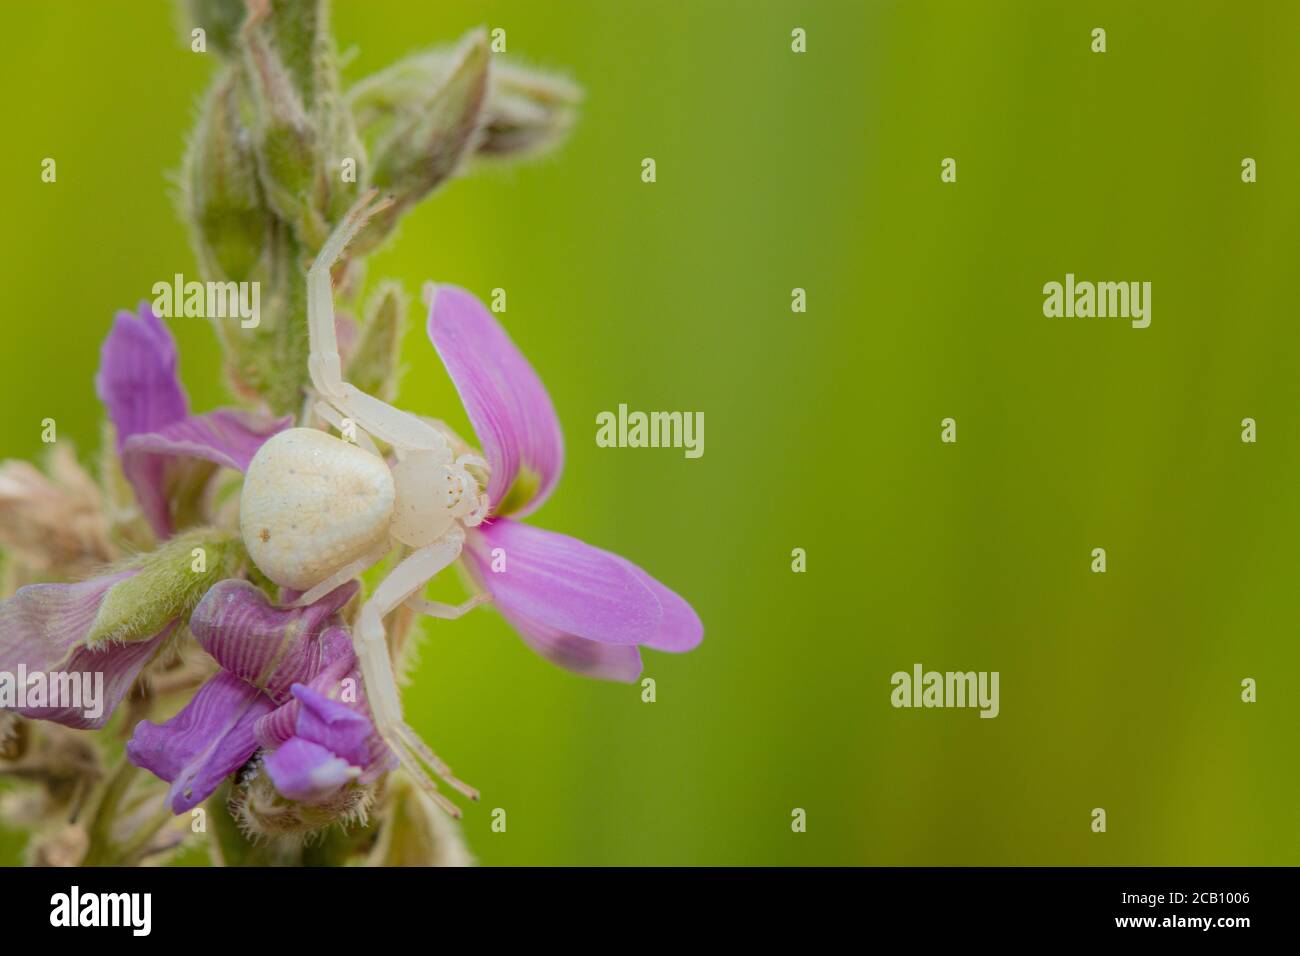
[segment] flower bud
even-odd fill
[[[218,581],[235,576],[247,559],[242,544],[236,537],[222,535],[211,529],[200,529],[172,539],[157,550],[137,559],[130,565],[136,572],[115,583],[106,593],[84,642],[85,646],[93,647],[151,639],[167,629],[174,620],[186,620],[207,591]]]
[[[246,84],[253,104],[255,149],[260,180],[268,203],[280,218],[292,225],[300,237],[311,246],[320,245],[328,231],[327,225],[311,202],[318,171],[315,132],[305,105],[303,91],[311,92],[306,80],[312,74],[300,57],[291,58],[295,68],[292,73],[272,39],[274,32],[265,22],[270,4],[262,0],[255,4],[242,31]]]
[[[565,78],[530,67],[513,64],[499,56],[492,58],[486,95],[479,118],[479,132],[476,138],[476,156],[492,158],[514,158],[534,155],[557,144],[572,125],[582,96],[581,88]],[[359,82],[350,90],[348,98],[361,135],[374,136],[386,128],[392,115],[414,115],[422,111],[453,67],[455,53],[447,50],[434,50],[411,56]]]
[[[251,136],[241,117],[239,84],[236,69],[227,69],[220,75],[210,91],[186,156],[183,177],[183,206],[203,272],[210,279],[244,281],[255,271],[268,246],[272,217],[263,201]]]
[[[373,95],[360,91],[360,108],[354,100],[354,110],[372,105],[375,97],[386,98],[385,74],[409,94],[394,112],[394,117],[379,136],[372,152],[370,185],[395,196],[396,202],[377,216],[356,241],[355,253],[373,248],[392,228],[400,216],[452,175],[473,147],[486,90],[490,54],[486,34],[481,29],[472,32],[445,66],[436,60],[415,64],[415,73],[431,78],[438,69],[437,81],[412,84],[409,64],[401,63],[366,82]]]
[[[30,738],[30,730],[26,721],[14,714],[4,711],[0,711],[0,764],[10,763],[21,759],[26,752]]]
[[[529,68],[502,63],[494,65],[483,120],[483,132],[476,155],[494,158],[513,158],[537,155],[551,148],[564,138],[576,118],[576,108],[582,97],[581,89],[566,79]]]
[[[203,28],[208,45],[212,50],[229,57],[236,49],[239,29],[245,17],[246,9],[244,0],[185,0],[181,14],[188,42],[190,29]]]
[[[405,317],[409,302],[398,283],[384,281],[369,301],[364,326],[347,369],[347,379],[362,391],[389,402],[393,401],[397,393],[400,344]]]

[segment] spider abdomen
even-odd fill
[[[395,497],[394,482],[386,462],[357,446],[315,429],[292,428],[273,436],[257,451],[246,473],[240,501],[241,532],[251,559],[268,578],[283,586],[303,591],[379,547],[388,538]]]

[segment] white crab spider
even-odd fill
[[[425,584],[460,555],[466,528],[478,525],[488,512],[488,498],[468,468],[487,471],[487,463],[474,454],[456,455],[446,435],[433,425],[357,389],[342,378],[332,301],[331,269],[360,227],[392,200],[374,203],[374,191],[362,198],[325,242],[308,273],[309,374],[317,395],[316,414],[340,430],[356,428],[357,445],[312,428],[292,428],[266,441],[249,465],[240,497],[241,532],[253,563],[276,584],[304,592],[295,604],[311,603],[380,561],[395,542],[415,549],[381,583],[358,613],[352,638],[377,730],[421,788],[457,818],[460,810],[438,790],[426,767],[461,793],[476,800],[478,793],[452,775],[449,769],[405,723],[383,623],[384,616],[403,603],[421,613],[447,619],[458,617],[487,598],[480,596],[455,607],[419,598]],[[389,444],[398,459],[391,470],[369,436]]]

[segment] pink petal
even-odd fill
[[[294,736],[300,704],[296,699],[291,699],[260,719],[255,726],[254,733],[259,745],[268,750],[274,750],[281,746]]]
[[[146,302],[141,302],[136,315],[124,310],[117,313],[112,328],[102,347],[100,367],[96,379],[96,390],[114,425],[118,450],[130,435],[156,430],[183,418],[188,413],[188,402],[177,375],[177,355],[175,343],[166,327]]]
[[[343,675],[342,680],[349,680],[357,692],[357,700],[344,705],[364,716],[371,730],[365,740],[365,753],[359,764],[363,771],[359,780],[363,783],[372,782],[384,773],[398,768],[398,760],[373,723],[362,676],[353,659],[351,668]],[[340,669],[335,666],[317,675],[309,683],[310,689],[326,696],[336,694],[341,686]],[[310,732],[304,732],[303,724],[299,723],[297,733],[316,739]],[[355,756],[363,756],[359,749]]]
[[[119,311],[103,347],[95,386],[114,426],[117,448],[127,477],[155,534],[168,538],[173,531],[166,493],[169,459],[198,458],[243,471],[264,440],[293,423],[291,418],[275,420],[234,409],[220,410],[205,415],[189,416],[187,399],[177,374],[177,350],[170,332],[146,302],[140,305],[137,314]]]
[[[348,582],[306,608],[274,607],[263,592],[249,582],[231,579],[219,582],[209,590],[191,615],[190,629],[198,642],[226,670],[265,692],[276,705],[289,701],[291,685],[308,681],[343,657],[349,663],[352,656],[351,639],[343,628],[329,625],[331,617],[347,603],[360,587],[356,581]]]
[[[255,687],[226,672],[220,672],[203,685],[183,710],[161,725],[141,720],[127,745],[127,754],[132,763],[171,783],[169,802],[173,813],[179,814],[189,810],[207,798],[228,775],[248,761],[258,747],[253,730],[255,723],[274,708],[272,702]]]
[[[680,596],[627,559],[618,559],[641,580],[657,597],[663,612],[663,618],[660,628],[653,638],[644,642],[646,647],[667,652],[686,652],[699,645],[703,637],[703,624],[693,607]]]
[[[593,678],[632,683],[639,678],[643,666],[640,651],[636,646],[608,644],[569,635],[509,612],[503,612],[503,616],[513,625],[527,645],[543,658],[560,667]]]
[[[219,409],[206,414],[186,417],[156,431],[137,433],[124,442],[124,455],[143,454],[196,458],[214,462],[222,466],[244,472],[263,443],[275,434],[292,426],[293,416],[274,419],[264,415],[237,409]]]
[[[636,645],[656,639],[664,617],[658,598],[632,565],[618,557],[570,537],[533,527],[504,517],[484,523],[469,536],[465,549],[483,586],[490,591],[496,604],[504,613],[561,634],[617,645]],[[491,570],[493,548],[504,550],[505,570],[497,573]]]
[[[133,434],[120,444],[123,472],[133,488],[144,512],[156,534],[166,538],[173,531],[167,496],[167,467],[169,459],[190,458],[211,461],[221,466],[244,472],[257,451],[269,437],[293,425],[292,415],[277,419],[236,409],[220,409],[203,415],[187,416],[157,429]]]
[[[246,581],[226,580],[211,587],[192,615],[189,630],[223,668],[176,717],[161,725],[141,722],[127,750],[133,762],[172,783],[172,810],[179,814],[206,798],[227,775],[247,761],[259,746],[280,750],[302,737],[314,747],[328,745],[330,760],[343,756],[342,768],[356,764],[363,772],[360,779],[367,783],[394,766],[395,761],[364,712],[364,696],[352,709],[323,696],[339,687],[343,675],[352,677],[361,689],[350,637],[335,615],[360,588],[355,581],[344,585],[305,608],[274,607],[262,591]],[[304,778],[300,775],[285,783],[296,800]]]
[[[349,763],[326,748],[298,737],[294,737],[265,759],[265,767],[276,789],[288,799],[310,804],[327,799],[357,775]]]
[[[292,699],[258,722],[255,732],[259,744],[269,750],[277,750],[296,741],[306,741],[344,759],[346,765],[361,768],[358,782],[369,783],[398,766],[396,757],[384,742],[370,718],[361,676],[351,659],[339,659],[313,678],[309,685],[294,685]],[[357,700],[345,704],[327,696],[339,692],[342,680],[350,680],[357,693]],[[291,790],[297,786],[291,778],[285,784]],[[291,792],[281,789],[284,795],[297,799]]]
[[[323,633],[321,640],[327,646],[340,645],[338,655],[319,672],[312,676],[309,686],[320,693],[332,693],[340,688],[342,678],[353,677],[361,701],[356,705],[365,710],[364,695],[361,690],[362,683],[355,667],[356,661],[351,649],[350,638],[342,626],[333,626]],[[268,750],[273,750],[281,746],[296,734],[302,705],[298,697],[291,693],[290,697],[273,712],[261,720],[255,730],[259,743]],[[341,645],[346,643],[346,651]]]
[[[564,454],[562,434],[550,397],[531,366],[488,310],[472,294],[455,286],[437,286],[428,321],[428,332],[458,392],[491,467],[488,495],[494,510],[506,497],[517,477],[536,484],[515,492],[523,497],[517,502],[511,497],[511,512],[522,517],[534,511],[546,499],[561,474]]]
[[[137,572],[129,571],[71,584],[40,584],[25,586],[0,605],[0,671],[15,675],[20,672],[75,675],[85,684],[81,675],[89,675],[93,683],[102,675],[102,699],[97,701],[99,713],[89,716],[84,698],[80,707],[13,707],[14,711],[30,718],[48,720],[76,728],[97,729],[105,725],[142,670],[170,635],[173,625],[150,640],[110,645],[94,649],[82,646],[106,593],[113,585]]]
[[[356,766],[362,766],[368,758],[367,740],[374,729],[370,720],[361,713],[302,684],[294,684],[292,692],[301,705],[297,721],[296,735],[326,748]]]
[[[266,759],[266,767],[278,791],[288,798],[310,803],[325,799],[351,780],[358,778],[371,759],[370,739],[375,732],[371,721],[362,713],[302,684],[295,684],[292,690],[299,707],[295,734]]]

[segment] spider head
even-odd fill
[[[392,469],[396,495],[391,531],[394,538],[412,547],[423,547],[437,540],[458,520],[469,527],[479,524],[486,515],[487,501],[478,481],[470,472],[463,459],[450,460],[445,450],[416,450],[406,454]]]

